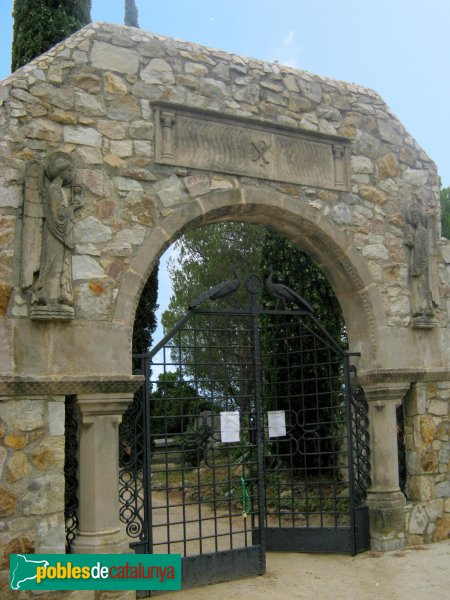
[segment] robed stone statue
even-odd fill
[[[405,244],[409,249],[409,269],[411,292],[412,326],[419,328],[430,328],[438,325],[434,315],[436,307],[439,303],[439,296],[435,280],[432,263],[433,257],[432,247],[434,232],[424,211],[418,203],[412,203],[407,209],[405,217],[406,224],[405,233]]]
[[[72,255],[74,247],[74,212],[81,207],[81,188],[73,185],[73,168],[71,156],[62,152],[55,152],[48,157],[43,170],[38,163],[32,163],[27,170],[25,184],[24,220],[22,251],[22,286],[26,288],[31,287],[31,319],[56,319],[69,320],[74,318],[72,279]]]

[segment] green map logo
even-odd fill
[[[31,555],[13,554],[10,558],[10,589],[15,590],[146,590],[181,590],[181,555],[104,554],[100,555],[84,554],[73,555],[59,554]]]
[[[10,560],[10,586],[12,590],[29,589],[31,588],[21,586],[28,581],[37,580],[37,567],[48,567],[50,563],[46,560],[36,560],[29,558],[30,555],[20,555],[11,555]],[[13,559],[15,556],[15,565],[13,565]]]

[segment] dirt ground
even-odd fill
[[[356,556],[279,553],[267,553],[267,571],[264,576],[217,584],[179,592],[172,592],[159,596],[167,600],[222,600],[240,598],[247,600],[447,600],[450,596],[450,540],[431,545],[414,547],[387,553],[366,552]]]
[[[246,600],[450,600],[450,539],[442,542],[425,546],[417,546],[387,553],[366,552],[353,557],[346,555],[330,554],[268,553],[266,575],[176,592],[159,593],[157,597],[163,600],[223,600],[239,598]],[[161,492],[153,492],[153,525],[170,523],[171,552],[182,552],[182,544],[173,543],[173,540],[182,539],[183,533],[180,526],[174,524],[181,519],[181,508],[172,506],[168,520],[166,495]],[[165,527],[153,531],[160,544],[155,548],[155,552],[167,552]],[[243,542],[242,519],[233,518],[233,540]],[[203,521],[203,536],[212,528],[212,520]],[[190,506],[186,514],[193,518],[197,515]],[[180,499],[176,496],[172,496],[169,504],[177,504]],[[186,554],[198,554],[198,549],[194,546]],[[224,527],[224,532],[229,531],[227,521],[218,528]],[[214,551],[214,547],[208,548],[206,543],[203,551]],[[193,529],[190,534],[197,538],[198,532]],[[204,506],[203,518],[209,516]]]

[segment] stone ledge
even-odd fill
[[[435,368],[433,369],[379,369],[371,371],[358,372],[357,382],[362,386],[370,384],[397,383],[437,382],[446,381],[450,381],[450,370],[447,368]]]
[[[61,396],[79,394],[104,393],[134,393],[142,384],[144,380],[144,376],[140,375],[130,375],[128,376],[103,376],[71,377],[54,379],[43,377],[13,377],[0,379],[0,402],[3,396],[11,397],[12,396]]]

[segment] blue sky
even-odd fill
[[[273,60],[322,75],[354,82],[373,88],[381,95],[408,130],[436,163],[444,186],[450,186],[450,47],[448,29],[450,21],[450,0],[327,0],[174,0],[137,0],[140,25],[142,29],[265,60]],[[11,15],[13,0],[0,0],[0,80],[9,74],[12,27]],[[92,18],[96,21],[123,22],[123,0],[92,0]]]

